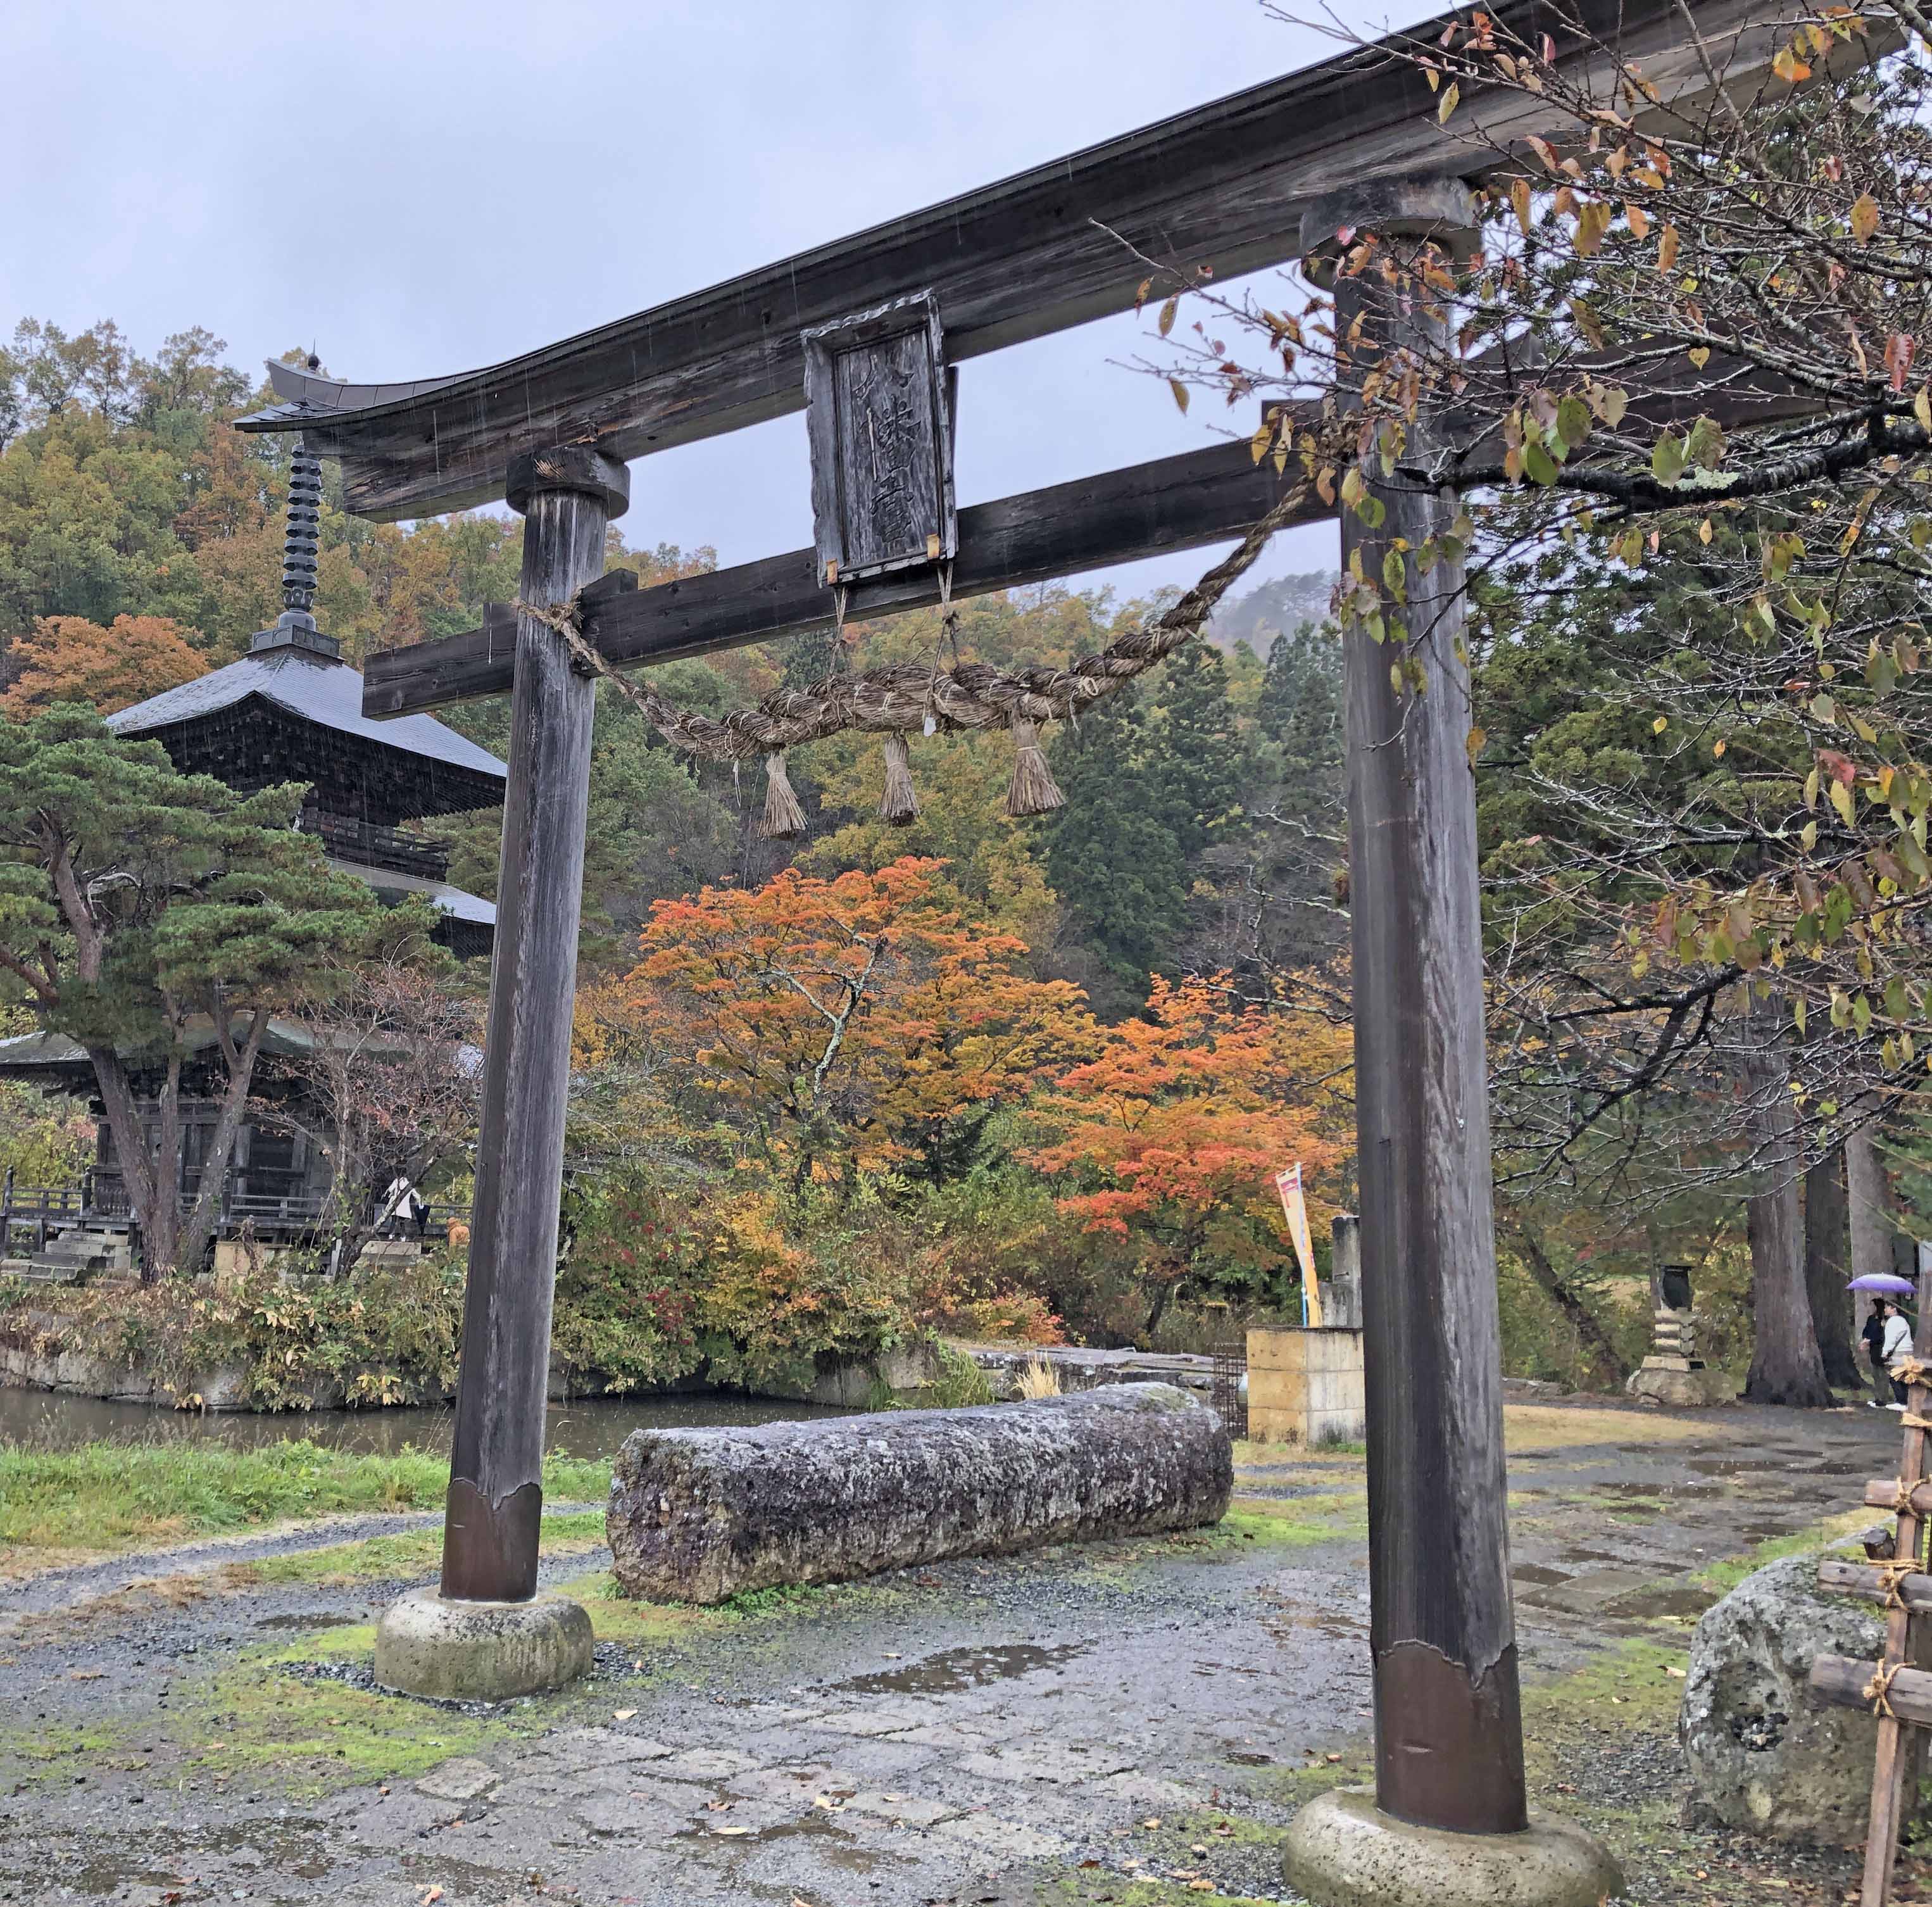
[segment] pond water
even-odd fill
[[[176,1440],[248,1448],[298,1439],[358,1454],[394,1454],[406,1446],[442,1453],[449,1448],[454,1413],[448,1407],[284,1413],[178,1413],[25,1389],[0,1387],[0,1442],[59,1449],[94,1440],[148,1443]],[[695,1392],[628,1398],[583,1399],[550,1403],[546,1419],[546,1448],[550,1452],[579,1458],[610,1458],[633,1429],[754,1425],[845,1414],[825,1407],[722,1392]]]

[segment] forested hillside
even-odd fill
[[[1004,731],[911,741],[917,818],[890,827],[878,818],[884,766],[876,738],[847,734],[793,752],[789,772],[807,820],[798,840],[760,838],[764,778],[676,755],[622,698],[599,698],[578,1017],[583,1089],[573,1145],[616,1173],[576,1182],[572,1227],[584,1242],[562,1299],[584,1359],[640,1380],[687,1357],[623,1300],[624,1226],[682,1175],[725,1173],[710,1230],[679,1259],[732,1341],[794,1342],[725,1296],[735,1272],[793,1281],[818,1320],[805,1348],[889,1334],[914,1316],[1041,1331],[1056,1314],[1102,1336],[1149,1331],[1192,1290],[1285,1302],[1293,1284],[1269,1180],[1294,1155],[1305,1159],[1320,1214],[1348,1202],[1345,1027],[1282,1008],[1328,1003],[1346,923],[1336,899],[1342,812],[1340,647],[1319,629],[1328,581],[1302,575],[1231,602],[1225,640],[1192,644],[1047,743],[1066,805],[1044,820],[1007,817],[1014,748]],[[74,336],[28,319],[0,354],[0,715],[16,721],[64,699],[110,711],[236,659],[280,609],[286,449],[226,427],[261,395],[206,330],[181,332],[148,356],[108,323]],[[340,510],[326,466],[315,615],[350,656],[466,629],[516,590],[520,523],[510,514],[468,513],[406,527],[363,524]],[[840,670],[933,656],[944,634],[935,611],[665,668],[658,680],[679,702],[715,714]],[[1050,587],[965,602],[956,632],[962,655],[992,664],[1062,661],[1105,644],[1151,605]],[[850,986],[854,1033],[826,1047],[818,1019],[773,1020],[769,997],[801,938],[830,972],[862,941],[892,957]],[[498,818],[493,812],[427,824],[452,837],[452,881],[494,894]],[[712,566],[711,549],[632,548],[617,525],[608,557],[649,581]],[[500,753],[506,747],[507,700],[450,708],[444,719]],[[12,1146],[37,1167],[73,1137],[14,1104]],[[1202,1152],[1180,1181],[1158,1192],[1139,1149],[1165,1135]],[[719,1058],[741,1039],[764,1056],[731,1077]],[[842,1325],[826,1293],[854,1280],[864,1292]],[[712,949],[702,971],[670,954],[694,942]]]
[[[1226,653],[1196,644],[1052,745],[1052,764],[1070,801],[1049,826],[1010,822],[1000,811],[1012,758],[1004,736],[916,745],[920,818],[905,830],[873,820],[881,770],[876,747],[842,737],[801,753],[792,772],[809,824],[802,842],[764,843],[754,835],[758,779],[676,760],[625,702],[607,695],[599,718],[586,954],[595,964],[618,960],[652,901],[722,882],[755,885],[792,860],[815,873],[875,868],[904,853],[943,858],[962,891],[1028,941],[1043,970],[1084,984],[1108,1018],[1138,1008],[1152,974],[1307,963],[1336,944],[1330,897],[1340,845],[1339,650],[1315,632],[1330,578],[1300,575],[1262,586],[1224,611]],[[28,319],[0,351],[0,689],[14,713],[76,694],[108,711],[236,658],[278,611],[286,452],[275,438],[245,437],[224,426],[260,398],[205,329],[178,333],[148,358],[106,322],[73,337]],[[316,618],[351,655],[475,627],[484,602],[514,597],[520,524],[508,514],[464,513],[406,528],[361,522],[327,503],[322,512]],[[711,713],[841,668],[932,655],[939,620],[933,612],[848,629],[842,649],[826,639],[740,650],[664,671],[670,693]],[[1052,590],[966,604],[958,630],[963,653],[988,662],[1060,660],[1104,643],[1143,605]],[[632,548],[613,527],[608,560],[651,581],[713,565],[711,549]],[[480,819],[465,831],[453,878],[486,895],[494,890],[494,823]],[[503,745],[506,704],[457,707],[446,719],[487,746]]]

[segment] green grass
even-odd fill
[[[1276,1502],[1264,1499],[1234,1497],[1223,1521],[1209,1533],[1228,1542],[1296,1547],[1364,1536],[1366,1530],[1366,1498],[1352,1492]]]
[[[394,1455],[352,1455],[293,1440],[248,1450],[176,1441],[140,1445],[101,1441],[63,1451],[0,1448],[0,1551],[16,1566],[32,1566],[42,1552],[116,1551],[291,1520],[343,1513],[439,1509],[448,1482],[446,1457],[410,1449]],[[609,1488],[608,1463],[552,1458],[544,1466],[545,1495],[556,1501],[601,1498]]]
[[[286,1662],[370,1658],[375,1630],[366,1624],[328,1630],[274,1653],[250,1652],[200,1686],[172,1722],[190,1774],[242,1777],[244,1787],[314,1794],[361,1782],[413,1778],[454,1755],[482,1752],[502,1743],[539,1734],[550,1716],[535,1707],[476,1716],[326,1680],[308,1680],[280,1671]]]

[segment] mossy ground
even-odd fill
[[[448,1483],[447,1455],[410,1449],[392,1455],[348,1454],[298,1440],[242,1450],[207,1443],[161,1440],[146,1443],[97,1442],[64,1450],[0,1446],[0,1551],[10,1574],[89,1555],[117,1554],[287,1521],[360,1512],[388,1512],[440,1508]],[[548,1497],[566,1501],[599,1499],[609,1488],[608,1463],[554,1457],[546,1461],[543,1485]]]
[[[1200,1890],[1190,1883],[1177,1880],[1129,1881],[1112,1870],[1101,1869],[1093,1872],[1057,1876],[1042,1883],[1036,1896],[1040,1907],[1082,1907],[1088,1902],[1112,1903],[1112,1907],[1268,1907],[1276,1896],[1226,1893],[1216,1890]]]

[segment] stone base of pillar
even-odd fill
[[[523,1602],[448,1600],[432,1588],[408,1593],[386,1611],[378,1628],[374,1671],[377,1684],[394,1692],[445,1700],[498,1701],[558,1688],[587,1672],[592,1665],[594,1640],[590,1617],[580,1605],[548,1593]]]
[[[1283,1845],[1283,1870],[1289,1887],[1319,1907],[1595,1907],[1623,1890],[1622,1872],[1606,1850],[1579,1827],[1532,1810],[1529,1829],[1517,1834],[1468,1835],[1418,1826],[1380,1812],[1366,1788],[1335,1791],[1308,1804],[1294,1817]]]

